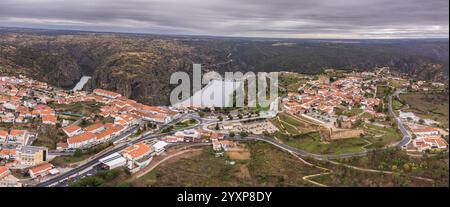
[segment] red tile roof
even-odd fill
[[[0,166],[0,180],[1,180],[10,174],[10,173],[9,169],[5,166]]]
[[[98,123],[91,125],[85,128],[86,131],[91,131],[89,132],[96,130],[101,129],[99,128],[104,128],[104,125],[101,123]]]
[[[52,164],[48,163],[43,163],[45,164],[41,164],[35,167],[34,167],[31,169],[29,170],[35,174],[41,173],[49,170],[52,169],[53,165],[52,167]]]
[[[150,152],[151,150],[150,146],[146,144],[142,143],[140,143],[129,147],[124,150],[124,154],[130,155],[129,156],[133,159],[134,159]]]
[[[69,138],[67,140],[68,143],[78,143],[86,141],[91,139],[96,138],[96,135],[90,132],[86,132]]]
[[[12,129],[9,134],[12,136],[20,136],[25,135],[26,131],[27,130],[20,130]]]

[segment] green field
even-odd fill
[[[339,140],[335,140],[330,143],[325,143],[321,142],[319,132],[313,132],[292,136],[286,135],[278,132],[272,135],[279,139],[284,143],[293,147],[304,150],[308,152],[322,154],[339,154],[346,153],[359,152],[364,151],[363,146],[367,145],[367,142],[360,138],[352,138]]]
[[[55,128],[57,127],[42,127],[41,130],[41,132],[39,132],[38,137],[33,143],[32,145],[35,146],[42,146],[46,147],[50,149],[56,149],[56,144],[64,139],[65,134],[61,131],[59,131]]]
[[[394,110],[400,110],[403,106],[403,104],[399,101],[395,99],[393,99],[392,104]]]
[[[406,83],[406,80],[389,80],[390,86],[397,88],[401,88],[402,86],[402,84]]]
[[[100,112],[100,109],[102,105],[101,103],[93,102],[77,102],[79,103],[63,104],[50,104],[51,107],[55,109],[58,113],[66,113],[66,115],[70,114],[74,114],[75,117],[78,117],[80,115],[89,115],[94,113],[96,114]]]
[[[448,128],[449,124],[449,93],[431,93],[413,92],[411,93],[400,94],[400,98],[404,101],[410,105],[410,109],[406,111],[412,111],[418,116],[422,118],[432,119],[438,121],[444,128]]]
[[[297,73],[280,73],[279,78],[279,84],[280,88],[284,88],[287,89],[288,92],[297,92],[299,87],[306,83],[308,81],[304,76],[304,75]]]
[[[371,145],[367,146],[368,149],[375,148],[380,148],[385,146],[388,144],[399,141],[402,139],[402,135],[395,129],[391,127],[384,127],[371,124],[366,124],[363,129],[364,130],[366,134],[365,134],[364,138],[372,143]]]
[[[69,184],[69,187],[127,187],[126,183],[123,183],[122,181],[130,178],[131,174],[124,168],[117,168],[112,170],[99,172],[93,176],[87,177],[79,180],[75,182]]]
[[[377,86],[377,93],[376,97],[378,98],[382,98],[388,95],[392,92],[392,89],[390,87],[386,86]]]
[[[178,122],[174,125],[176,127],[174,128],[178,130],[192,126],[198,123],[198,121],[194,119],[187,119],[189,120],[185,120]]]
[[[362,113],[363,111],[363,110],[357,107],[354,107],[349,110],[347,109],[349,108],[340,107],[342,108],[336,108],[336,114],[338,115],[342,115],[350,117],[358,115]]]
[[[311,130],[307,128],[306,124],[288,114],[283,113],[279,113],[277,117],[272,119],[271,120],[272,123],[279,129],[285,133],[289,134],[296,135],[303,133],[310,132]]]

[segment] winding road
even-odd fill
[[[389,96],[389,104],[388,102],[389,108],[389,112],[392,117],[394,117],[394,119],[399,129],[403,135],[403,139],[395,146],[399,147],[404,148],[411,142],[412,138],[411,134],[408,132],[403,124],[403,123],[399,117],[397,117],[393,109],[392,98],[394,96],[398,97],[402,90],[398,89],[394,92],[394,94]]]
[[[351,153],[337,154],[317,154],[305,151],[288,145],[280,142],[270,137],[260,135],[258,136],[250,136],[243,138],[233,138],[233,140],[237,141],[241,141],[256,140],[265,142],[277,147],[288,152],[304,157],[310,157],[319,160],[323,160],[336,159],[354,157],[359,157],[367,155],[367,151]]]

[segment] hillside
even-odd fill
[[[221,72],[232,71],[293,71],[309,73],[317,73],[328,68],[370,70],[376,67],[388,66],[396,70],[414,75],[423,79],[448,81],[448,40],[373,41],[358,41],[354,42],[254,39],[207,37],[141,35],[58,31],[10,30],[0,28],[0,74],[23,74],[61,87],[70,88],[84,75],[94,76],[88,87],[92,88],[101,87],[106,89],[115,90],[129,97],[146,103],[157,104],[167,104],[171,87],[169,83],[170,74],[177,71],[191,71],[192,63],[201,63],[205,71],[214,70]]]

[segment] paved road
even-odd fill
[[[393,110],[392,98],[394,96],[398,97],[402,90],[398,89],[394,92],[394,94],[389,96],[389,104],[388,102],[389,111],[390,115],[395,118],[394,119],[399,129],[403,135],[403,139],[395,146],[404,148],[405,147],[411,142],[412,138],[411,134],[408,132],[403,124],[403,123],[399,117],[397,117]]]
[[[68,178],[75,176],[87,169],[91,168],[99,163],[99,160],[112,154],[116,152],[118,152],[130,146],[140,142],[142,141],[160,138],[166,135],[161,133],[161,134],[152,135],[144,136],[138,139],[132,141],[126,144],[125,143],[116,147],[100,156],[97,157],[86,163],[81,165],[74,169],[70,171],[53,178],[50,179],[44,182],[38,184],[36,187],[45,187],[50,186]]]

